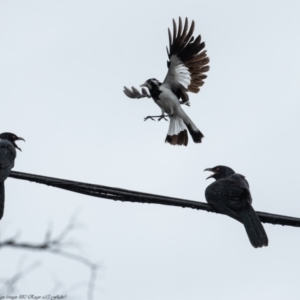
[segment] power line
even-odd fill
[[[185,208],[189,208],[217,213],[211,206],[206,203],[201,202],[169,197],[151,194],[116,188],[99,185],[85,183],[61,179],[14,171],[11,171],[9,176],[16,179],[26,180],[74,192],[96,197],[118,201],[143,203],[167,205],[172,206],[177,206]],[[258,216],[262,222],[267,223],[291,226],[300,227],[300,218],[278,215],[257,211]]]

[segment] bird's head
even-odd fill
[[[214,173],[210,176],[206,179],[213,178],[217,180],[224,177],[231,175],[235,173],[232,169],[226,166],[219,165],[217,166],[212,168],[208,168],[203,171],[210,171]]]
[[[15,134],[7,132],[0,134],[0,139],[7,140],[11,142],[15,148],[16,148],[21,151],[22,151],[21,148],[19,148],[15,142],[15,141],[20,140],[26,141],[23,138],[19,137]]]
[[[154,78],[150,78],[152,79],[148,79],[144,84],[140,85],[140,87],[146,87],[150,90],[156,87],[159,87],[161,85],[161,81],[160,83],[157,79]]]

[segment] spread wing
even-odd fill
[[[179,16],[179,23],[178,28],[173,18],[173,38],[170,29],[168,29],[169,39],[169,49],[167,49],[169,60],[167,64],[169,70],[163,83],[168,85],[180,100],[181,97],[183,102],[188,102],[188,97],[187,92],[189,91],[197,94],[204,83],[203,80],[207,77],[205,73],[209,70],[209,59],[207,56],[205,48],[205,43],[201,41],[201,37],[200,35],[195,39],[193,35],[195,24],[193,20],[189,29],[188,20],[186,17],[184,27],[181,19]]]
[[[133,89],[130,89],[126,87],[125,86],[123,91],[127,97],[128,96],[130,98],[137,99],[146,97],[151,98],[151,95],[147,92],[145,88],[142,88],[142,93],[140,93],[140,91],[133,87],[131,88]]]

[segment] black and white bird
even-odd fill
[[[195,143],[201,143],[203,136],[201,132],[184,111],[181,106],[183,104],[189,105],[189,97],[187,93],[189,91],[194,93],[198,93],[206,77],[205,73],[209,70],[209,59],[206,54],[205,43],[201,41],[201,36],[194,38],[193,34],[195,25],[193,20],[189,28],[187,17],[183,26],[181,18],[179,18],[178,28],[173,18],[173,38],[170,29],[168,29],[169,39],[169,50],[167,47],[168,59],[167,63],[168,71],[163,83],[154,78],[147,80],[142,86],[142,93],[132,86],[132,90],[124,86],[124,93],[131,98],[135,98],[152,97],[154,101],[161,109],[161,116],[149,116],[144,119],[159,117],[158,121],[167,116],[170,118],[169,128],[165,141],[173,145],[188,145],[188,137],[187,130],[189,131]],[[150,95],[149,95],[144,87],[149,89]]]
[[[204,170],[213,172],[213,174],[206,179],[213,178],[217,180],[208,186],[205,191],[205,196],[208,203],[218,212],[227,215],[243,224],[247,233],[249,239],[253,247],[257,248],[258,247],[268,246],[268,238],[264,228],[257,214],[252,206],[252,199],[248,183],[244,176],[236,173],[229,167],[219,165],[213,168],[209,168]]]
[[[22,138],[15,135],[16,134],[5,132],[7,133],[4,133],[0,134],[0,220],[2,219],[4,211],[5,195],[4,182],[10,174],[11,170],[14,166],[14,162],[16,157],[16,152],[15,148],[16,148],[21,151],[21,149],[17,146],[15,142],[18,140],[21,140],[26,141]]]

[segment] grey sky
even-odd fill
[[[15,170],[195,200],[204,201],[204,190],[211,181],[206,181],[205,168],[223,164],[246,176],[251,188],[254,209],[261,211],[300,217],[299,178],[300,160],[299,125],[300,109],[299,105],[300,41],[299,1],[186,1],[0,1],[0,66],[1,132],[10,131],[26,139],[26,143],[18,142],[23,151],[17,155]],[[78,211],[78,218],[85,227],[73,234],[77,241],[82,241],[82,252],[103,266],[97,285],[96,299],[129,299],[133,300],[168,299],[176,300],[187,299],[299,299],[299,269],[300,233],[298,228],[264,225],[269,238],[269,248],[253,249],[242,226],[228,217],[192,210],[154,205],[123,203],[83,196],[32,183],[9,179],[6,183],[6,210],[0,227],[3,239],[21,231],[23,240],[41,241],[50,221],[55,232],[59,232],[74,211]],[[202,144],[189,143],[188,147],[173,147],[164,143],[168,122],[143,121],[144,116],[161,113],[151,99],[131,100],[122,93],[123,86],[138,86],[152,77],[163,80],[167,71],[166,62],[167,29],[178,16],[187,17],[196,23],[195,33],[200,34],[206,43],[211,69],[200,94],[190,94],[191,108],[183,107],[205,136]],[[20,285],[20,293],[47,294],[53,286],[53,277],[58,277],[66,286],[89,277],[85,268],[52,257],[26,253],[27,260],[42,259],[43,265]],[[1,267],[0,278],[14,273],[22,256],[19,251],[3,250],[0,257]],[[70,299],[75,295],[84,300],[85,290],[69,292]]]

